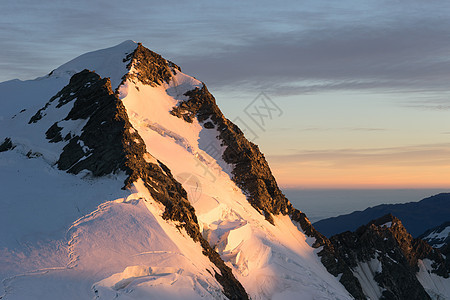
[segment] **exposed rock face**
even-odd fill
[[[239,187],[247,193],[250,204],[262,214],[273,224],[273,215],[282,214],[288,214],[293,221],[297,222],[306,234],[317,239],[312,246],[316,248],[324,247],[318,254],[329,272],[335,276],[342,274],[340,281],[353,296],[358,299],[365,299],[361,286],[348,267],[335,252],[334,247],[329,240],[314,228],[304,213],[294,208],[279,188],[264,156],[256,145],[248,141],[240,129],[234,124],[223,116],[215,101],[214,97],[210,94],[205,85],[201,89],[197,88],[184,94],[190,98],[172,109],[172,114],[181,118],[190,123],[196,118],[206,128],[217,127],[222,145],[227,147],[222,156],[224,161],[234,166],[232,179]]]
[[[136,71],[126,74],[124,80],[127,79],[136,80],[148,85],[155,86],[163,83],[164,82],[168,83],[176,71],[181,69],[175,64],[166,60],[158,54],[146,48],[140,43],[133,53],[129,54],[124,60],[124,62],[131,60],[127,67],[129,70],[133,67]]]
[[[205,123],[205,128],[209,128],[213,125],[217,127],[219,132],[219,138],[226,149],[222,157],[226,162],[235,166],[233,170],[233,181],[242,189],[248,193],[248,200],[259,212],[265,215],[266,219],[273,223],[272,216],[281,213],[286,214],[294,210],[292,206],[280,190],[263,155],[259,150],[258,146],[248,141],[244,136],[241,130],[234,124],[225,118],[216,104],[214,97],[210,94],[205,85],[201,89],[197,88],[184,94],[190,98],[173,109],[172,113],[188,122],[192,122],[193,118],[196,117],[200,123]]]
[[[419,270],[417,262],[426,258],[433,261],[433,272],[447,279],[449,270],[441,254],[438,250],[434,249],[425,242],[419,239],[414,239],[406,230],[403,226],[400,220],[389,214],[379,219],[372,221],[367,225],[359,228],[354,232],[346,232],[334,236],[330,239],[338,255],[351,269],[355,269],[359,263],[366,263],[374,259],[378,260],[381,265],[381,272],[375,274],[374,279],[383,290],[382,295],[382,299],[431,299],[425,291],[417,279],[416,274]]]
[[[438,250],[445,256],[445,265],[447,270],[450,270],[450,243],[447,243],[442,247]]]
[[[57,126],[59,125],[55,122],[47,131],[46,133],[46,137],[51,143],[55,143],[59,142],[63,140],[63,138],[61,135],[61,130],[64,128]],[[67,137],[70,138],[70,136]]]
[[[165,165],[158,161],[158,164],[147,162],[145,158],[148,155],[144,141],[130,123],[126,110],[117,93],[112,90],[109,79],[102,78],[93,72],[85,70],[72,77],[69,84],[65,87],[31,118],[30,123],[38,122],[45,115],[45,111],[52,102],[58,100],[57,108],[72,102],[73,106],[64,120],[87,120],[79,136],[70,135],[62,137],[61,132],[63,128],[56,122],[47,130],[46,135],[50,142],[55,143],[62,142],[67,143],[64,147],[57,164],[60,169],[76,174],[84,170],[90,170],[93,176],[101,176],[113,173],[124,172],[128,175],[123,188],[129,188],[137,179],[142,179],[154,199],[166,206],[162,217],[167,220],[177,221],[180,228],[184,228],[191,238],[202,245],[204,254],[212,261],[221,272],[213,274],[217,280],[223,287],[225,295],[230,299],[249,299],[243,287],[236,279],[229,268],[201,235],[195,211],[187,199],[187,194],[180,183],[175,180],[170,171]],[[162,66],[157,60],[155,66],[160,69],[153,72],[149,66],[140,65],[139,70],[147,69],[150,78],[146,78],[145,82],[158,82],[159,78],[165,78],[168,65]],[[149,53],[137,47],[138,58]]]
[[[4,152],[10,150],[14,148],[14,146],[10,138],[5,138],[3,142],[0,145],[0,152]]]
[[[322,263],[330,273],[336,277],[340,275],[341,277],[339,281],[355,299],[367,299],[363,292],[361,285],[358,280],[354,276],[350,268],[339,255],[331,241],[324,236],[314,228],[304,213],[303,213],[295,209],[291,214],[291,219],[299,223],[305,234],[316,239],[313,245],[316,248],[323,247],[322,250],[318,253]]]

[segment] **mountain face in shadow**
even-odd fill
[[[450,220],[450,193],[442,193],[424,199],[418,202],[411,202],[403,204],[384,204],[368,208],[363,211],[356,211],[348,214],[321,220],[313,224],[316,229],[327,237],[347,231],[354,231],[360,226],[367,223],[371,220],[379,218],[389,213],[399,218],[405,227],[412,236],[416,237],[423,233],[427,230]]]

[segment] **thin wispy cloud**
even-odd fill
[[[268,38],[257,37],[249,41],[246,45],[238,46],[225,53],[200,57],[190,56],[181,59],[185,68],[192,69],[197,68],[197,73],[201,74],[215,85],[226,85],[230,86],[251,81],[256,85],[267,86],[286,94],[292,94],[334,90],[359,90],[376,89],[386,91],[409,90],[413,91],[448,90],[448,81],[445,75],[450,73],[450,61],[446,55],[450,50],[450,29],[449,22],[439,23],[429,20],[427,24],[413,22],[392,27],[388,26],[364,27],[357,25],[353,27],[335,28],[323,30],[295,31]],[[215,70],[220,70],[216,75]]]
[[[313,163],[331,168],[349,168],[356,167],[360,168],[363,166],[368,167],[377,165],[394,166],[446,166],[450,167],[450,143],[444,143],[442,144],[436,144],[381,148],[355,149],[336,149],[309,151],[297,151],[296,153],[283,155],[272,155],[268,156],[270,162],[278,164],[286,163],[291,164],[297,163],[301,165]]]
[[[408,107],[420,109],[427,110],[443,111],[447,111],[450,110],[450,105],[444,105],[433,103],[425,103],[423,104],[411,104],[406,106]]]
[[[354,127],[346,127],[342,128],[336,127],[311,127],[307,128],[299,129],[302,131],[349,131],[353,131],[372,132],[379,132],[386,131],[389,129],[382,128]]]

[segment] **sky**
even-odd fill
[[[113,46],[129,39],[136,41],[178,64],[184,72],[205,82],[225,115],[243,129],[247,137],[259,145],[280,185],[285,188],[322,189],[450,188],[450,7],[450,3],[445,1],[390,0],[364,1],[194,1],[93,1],[7,0],[0,2],[1,17],[0,22],[0,82],[16,78],[24,80],[42,76],[82,53]]]

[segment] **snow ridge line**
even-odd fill
[[[74,222],[72,224],[66,232],[66,239],[68,239],[68,235],[73,231],[74,231],[71,235],[70,239],[67,244],[68,246],[68,262],[66,268],[71,269],[77,267],[79,259],[79,255],[76,254],[75,250],[75,246],[77,245],[80,234],[77,230],[77,226],[81,225],[81,224],[94,219],[100,214],[106,210],[114,202],[122,200],[120,198],[119,200],[111,201],[106,202],[99,205],[96,210],[95,210],[90,213],[79,218]]]

